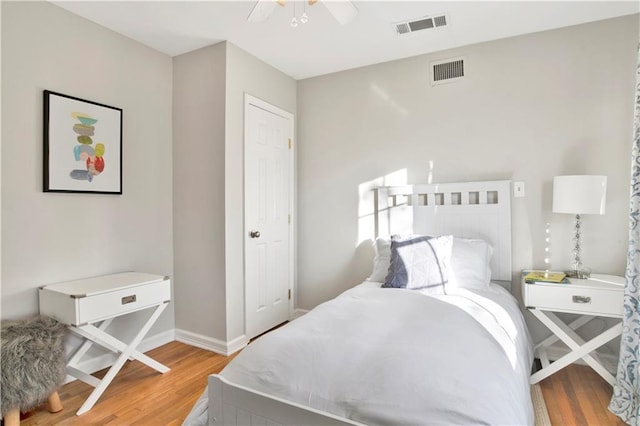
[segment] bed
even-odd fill
[[[517,303],[508,290],[511,281],[510,180],[376,188],[374,198],[375,206],[376,256],[372,273],[368,279],[284,326],[259,338],[246,347],[220,374],[209,376],[208,386],[185,421],[186,425],[207,424],[237,425],[404,424],[498,424],[521,425],[534,423],[529,378],[533,356],[529,335]]]

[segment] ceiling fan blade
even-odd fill
[[[352,2],[347,0],[342,1],[324,1],[322,2],[329,11],[335,18],[339,23],[343,25],[348,23],[352,21],[357,15],[358,11]]]
[[[257,0],[247,19],[250,22],[262,22],[266,21],[271,14],[275,8],[277,4],[284,5],[284,0],[280,0],[276,1],[272,0]]]

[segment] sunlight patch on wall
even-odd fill
[[[372,92],[378,96],[378,97],[384,101],[396,111],[400,114],[405,116],[409,114],[408,110],[402,106],[397,103],[387,92],[375,83],[371,83],[371,88]]]
[[[407,184],[407,169],[400,169],[384,176],[378,177],[369,181],[359,184],[358,189],[359,202],[358,203],[358,237],[355,245],[358,246],[364,241],[368,240],[372,241],[376,238],[375,231],[375,193],[374,189],[381,186],[399,186]]]
[[[378,195],[377,234],[378,237],[389,237],[394,234],[406,235],[413,234],[415,225],[414,218],[414,201],[411,195],[406,195],[384,196],[380,194]]]
[[[433,177],[434,161],[432,160],[431,159],[428,163],[429,165],[427,183],[432,185]]]

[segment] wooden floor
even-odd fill
[[[90,411],[80,416],[75,416],[76,412],[92,391],[92,387],[78,380],[64,385],[59,394],[65,409],[58,413],[48,413],[45,405],[23,416],[20,425],[159,425],[181,425],[205,387],[208,375],[220,372],[233,357],[227,357],[208,351],[177,342],[172,342],[146,353],[152,358],[170,368],[169,372],[161,374],[137,361],[131,361],[126,364]],[[106,369],[95,375],[101,377],[106,373]]]
[[[591,425],[592,426],[625,425],[625,423],[607,409],[612,395],[612,386],[588,366],[578,365],[573,364],[561,370],[540,382],[542,391],[550,418],[553,426]]]
[[[48,413],[45,406],[24,415],[21,424],[25,426],[38,425],[180,425],[183,421],[206,386],[207,375],[220,372],[233,357],[226,357],[177,342],[173,342],[147,353],[153,358],[171,368],[169,373],[160,374],[136,361],[128,362],[104,393],[92,410],[81,416],[74,415],[93,388],[79,381],[66,384],[60,392],[64,410],[58,413]],[[541,387],[553,426],[587,425],[600,426],[625,424],[607,410],[612,389],[610,385],[588,367],[571,365],[541,382]],[[97,375],[102,376],[106,370]]]

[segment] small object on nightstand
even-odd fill
[[[530,271],[525,274],[523,278],[526,282],[556,282],[554,283],[569,282],[565,280],[566,274],[562,272],[538,271]]]
[[[591,274],[591,272],[590,268],[587,268],[583,266],[579,269],[566,271],[566,273],[567,277],[571,278],[580,279],[586,279],[590,278]]]
[[[542,364],[542,369],[531,375],[530,382],[534,384],[581,358],[608,382],[613,385],[615,378],[602,364],[596,354],[590,355],[593,351],[621,334],[622,325],[620,321],[589,341],[584,341],[575,331],[596,317],[622,318],[624,286],[620,284],[625,278],[608,275],[595,274],[589,279],[568,278],[565,283],[557,283],[538,281],[525,281],[523,272],[523,296],[525,307],[554,334],[536,345],[534,349]],[[551,363],[547,351],[548,347],[559,340],[563,341],[572,351]],[[566,313],[580,315],[580,317],[567,325],[554,313]]]

